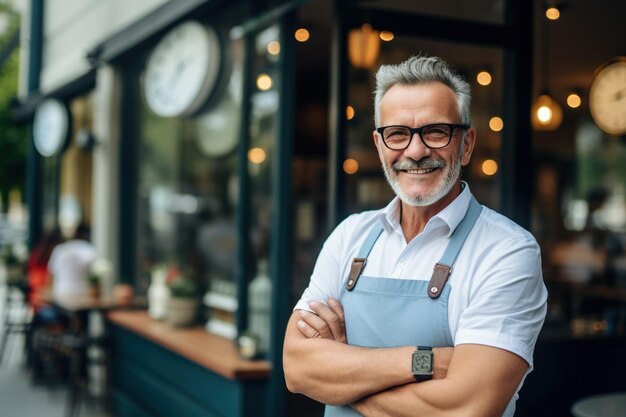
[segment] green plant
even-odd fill
[[[87,279],[90,286],[95,287],[99,286],[100,285],[100,281],[101,279],[99,275],[93,272],[92,272],[88,275]]]
[[[7,266],[11,266],[19,264],[19,260],[16,255],[13,249],[13,245],[9,244],[4,247],[2,251],[1,256],[3,263]]]
[[[192,279],[188,277],[181,275],[171,280],[168,284],[170,290],[170,294],[172,297],[187,298],[192,298],[196,296],[198,292],[198,287],[196,282]]]

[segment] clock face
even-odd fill
[[[207,27],[195,21],[188,21],[176,27],[166,34],[152,52],[147,62],[143,82],[143,89],[145,101],[150,109],[159,116],[168,117],[174,117],[192,114],[202,106],[210,94],[217,80],[221,60],[219,38],[214,29]]]
[[[595,76],[590,89],[589,98],[590,111],[593,118],[599,128],[609,135],[621,135],[626,134],[626,57],[622,57],[611,61],[599,69]]]
[[[431,365],[432,357],[432,351],[417,351],[413,356],[413,368],[412,366],[413,373],[430,373],[432,370],[432,363]]]
[[[33,138],[36,149],[43,156],[48,157],[56,155],[61,152],[67,143],[69,128],[69,114],[65,105],[56,99],[46,99],[39,104],[36,109],[33,124]]]

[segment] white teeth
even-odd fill
[[[407,173],[414,174],[424,174],[432,172],[436,169],[435,168],[431,168],[429,169],[410,169],[406,170]]]

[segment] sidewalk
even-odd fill
[[[23,345],[24,339],[22,335],[10,335],[0,368],[0,417],[35,417],[39,416],[54,417],[65,417],[65,403],[67,396],[67,391],[65,385],[58,385],[53,387],[42,385],[35,385],[31,382],[30,373],[23,367]],[[104,413],[91,411],[87,406],[81,406],[77,417],[105,417]],[[5,292],[4,278],[0,276],[0,312],[4,313]],[[0,319],[0,339],[3,334],[3,324]]]

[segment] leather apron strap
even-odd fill
[[[482,207],[472,195],[468,209],[464,217],[454,231],[451,237],[447,247],[441,259],[434,267],[433,273],[429,282],[428,289],[428,296],[434,299],[438,298],[449,276],[452,271],[452,267],[467,237],[471,231],[482,210]]]
[[[439,297],[446,282],[452,270],[452,266],[458,255],[466,239],[473,227],[482,210],[482,207],[472,195],[466,214],[453,233],[446,249],[440,261],[436,264],[428,286],[428,294],[431,298],[435,299]],[[346,286],[347,291],[352,291],[356,285],[360,277],[367,262],[367,258],[376,242],[383,230],[382,224],[379,220],[370,231],[358,252],[357,257],[353,259]]]

